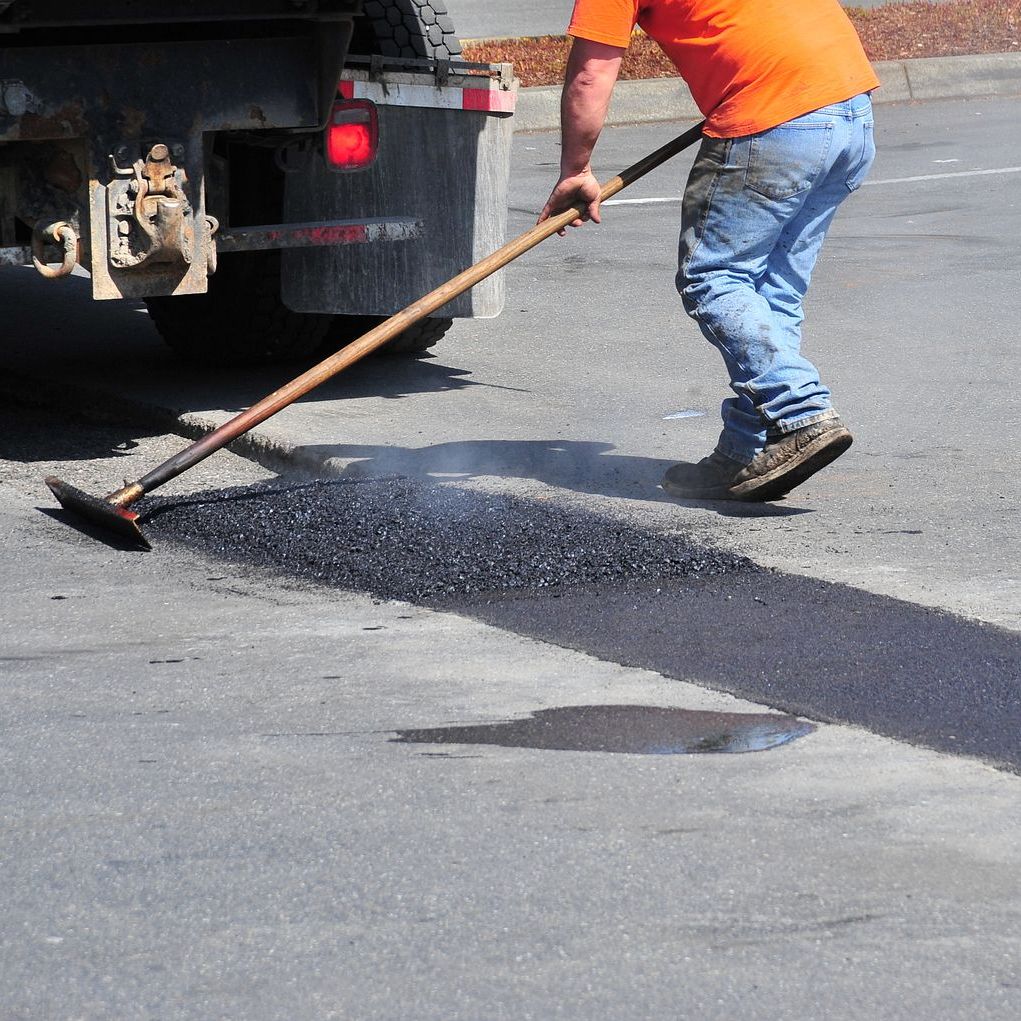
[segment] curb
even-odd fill
[[[92,422],[114,422],[146,429],[157,428],[191,442],[207,436],[231,416],[213,416],[199,412],[185,412],[113,391],[96,384],[50,380],[23,375],[16,371],[7,371],[0,380],[0,397],[32,407],[55,408],[73,412]],[[333,458],[323,458],[301,446],[277,439],[255,428],[231,441],[225,449],[270,471],[309,477],[340,476],[346,465]]]
[[[1021,94],[1021,52],[997,54],[921,58],[899,61],[876,62],[872,65],[883,85],[873,98],[876,104],[895,102]],[[617,82],[606,121],[607,127],[672,120],[698,120],[701,116],[682,78],[660,78]],[[560,121],[559,109],[561,86],[530,87],[520,90],[513,122],[515,132],[535,132],[558,130]]]

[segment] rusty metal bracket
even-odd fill
[[[108,187],[108,210],[111,264],[118,269],[131,269],[149,264],[170,264],[185,267],[191,264],[195,238],[194,212],[186,193],[187,178],[183,170],[174,164],[170,147],[162,143],[153,145],[144,159],[137,159],[128,168],[118,164],[118,153],[110,159],[115,178]]]
[[[47,279],[58,279],[70,274],[78,260],[78,237],[72,226],[65,222],[58,222],[37,228],[33,232],[31,244],[32,250],[32,262],[38,272]],[[63,259],[61,265],[54,267],[47,265],[45,261],[45,248],[46,244],[55,244],[63,247]]]

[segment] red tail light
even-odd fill
[[[370,166],[376,158],[378,147],[378,119],[375,105],[368,100],[338,100],[333,106],[325,137],[325,150],[329,166],[336,170],[359,170]]]

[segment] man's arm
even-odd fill
[[[570,53],[561,100],[561,122],[562,146],[560,178],[538,218],[541,222],[581,201],[588,207],[585,216],[572,222],[571,226],[578,227],[587,219],[600,223],[599,200],[600,185],[591,170],[590,157],[602,128],[625,49],[576,37]]]

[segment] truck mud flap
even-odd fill
[[[321,159],[310,159],[285,180],[284,218],[289,221],[321,219],[411,217],[422,223],[421,237],[400,243],[290,250],[283,253],[282,297],[294,311],[367,315],[390,315],[499,247],[504,242],[513,109],[517,84],[508,65],[466,65],[432,61],[395,61],[381,68],[377,59],[371,67],[345,69],[339,97],[374,103],[378,113],[378,156],[365,170],[338,172]],[[503,274],[496,274],[436,313],[445,317],[492,317],[500,313],[504,302]]]

